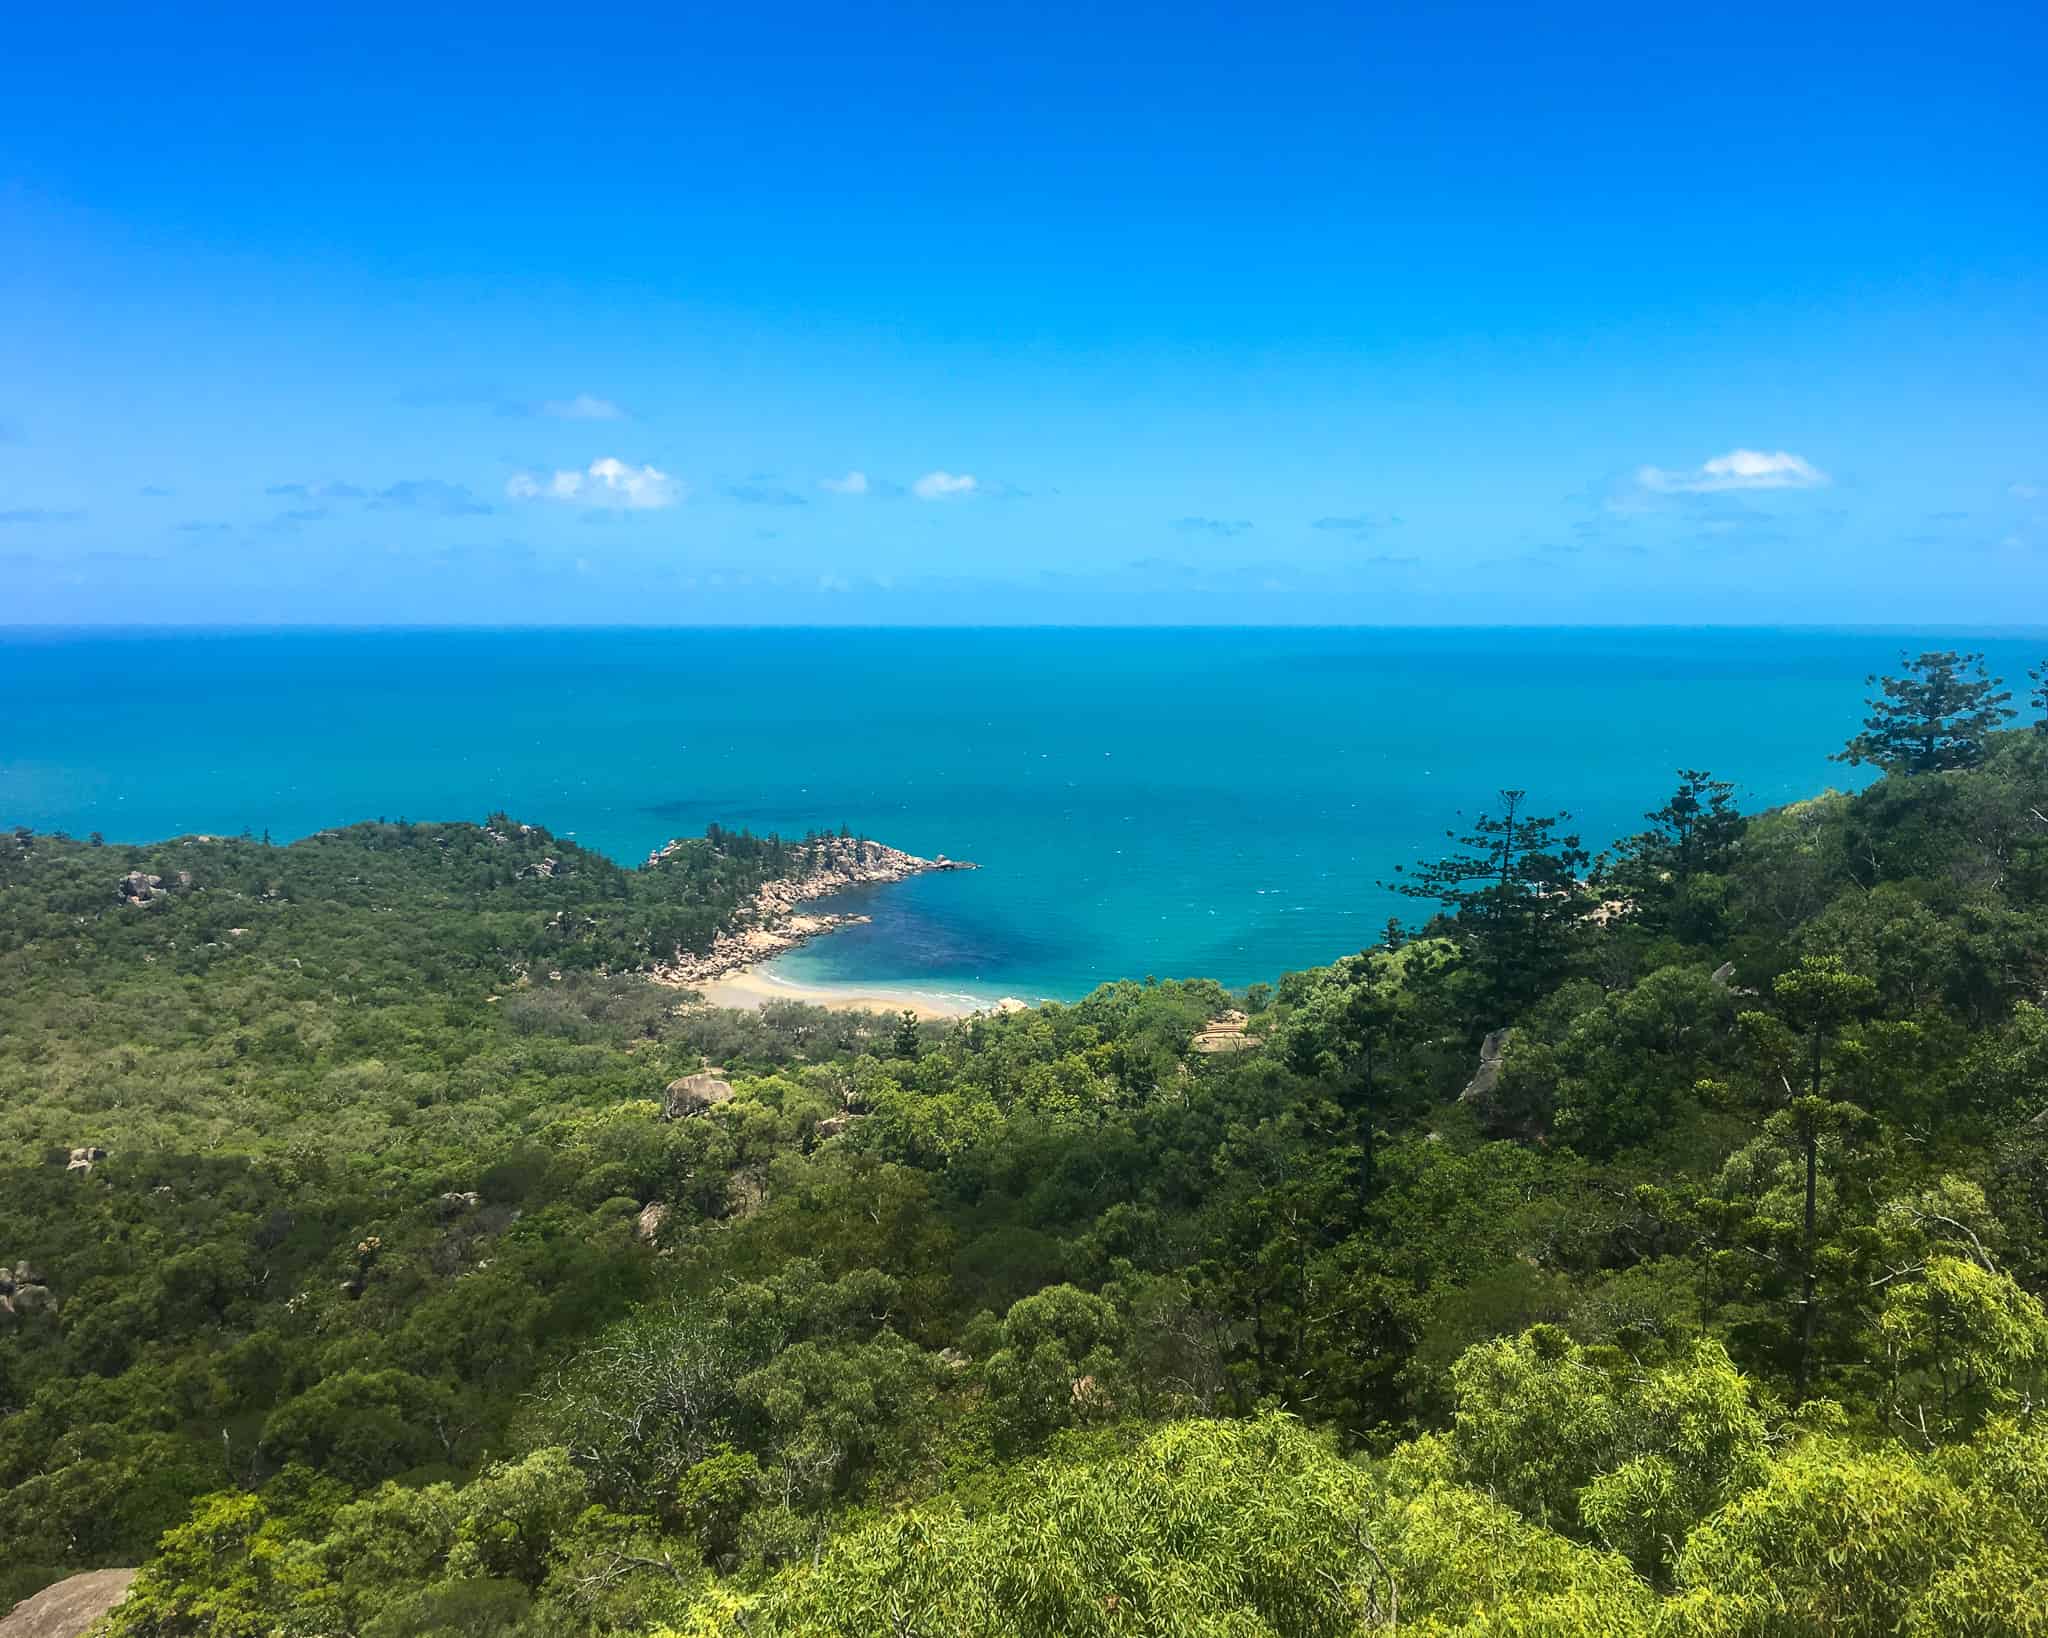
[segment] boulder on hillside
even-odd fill
[[[144,907],[161,902],[169,896],[160,875],[136,870],[126,874],[115,886],[115,895],[122,903]]]
[[[43,1313],[55,1311],[56,1299],[46,1284],[18,1284],[10,1300],[15,1312],[21,1314]]]
[[[1240,1009],[1229,1009],[1207,1022],[1191,1040],[1191,1050],[1203,1054],[1232,1053],[1256,1048],[1261,1043],[1247,1035],[1248,1015]]]
[[[14,1264],[12,1269],[0,1263],[0,1325],[12,1324],[22,1315],[55,1312],[56,1302],[43,1271],[25,1259]]]
[[[15,1605],[12,1611],[0,1619],[0,1638],[79,1638],[125,1598],[138,1572],[131,1567],[90,1571],[61,1580]]]
[[[672,1081],[665,1090],[664,1119],[673,1120],[697,1116],[732,1100],[734,1092],[730,1083],[711,1071],[703,1071]]]
[[[1473,1075],[1459,1095],[1459,1102],[1484,1109],[1489,1105],[1500,1082],[1504,1052],[1513,1032],[1511,1028],[1503,1028],[1487,1033],[1482,1043],[1479,1062]]]
[[[636,1235],[641,1241],[651,1243],[655,1240],[669,1212],[668,1205],[657,1201],[648,1203],[638,1214],[636,1221]]]
[[[96,1162],[107,1158],[108,1150],[95,1144],[71,1148],[68,1153],[67,1170],[90,1172]]]
[[[726,1194],[726,1213],[731,1218],[742,1219],[751,1215],[765,1202],[768,1192],[766,1180],[758,1171],[739,1171],[729,1177]]]

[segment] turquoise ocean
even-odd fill
[[[191,832],[269,832],[279,842],[356,818],[475,819],[501,807],[626,862],[711,822],[794,835],[843,824],[914,852],[976,860],[979,872],[925,877],[859,897],[871,920],[783,958],[776,970],[793,980],[980,996],[1072,997],[1113,976],[1208,976],[1240,985],[1334,958],[1375,940],[1389,915],[1418,910],[1375,886],[1398,863],[1441,852],[1445,831],[1508,785],[1526,789],[1537,811],[1567,810],[1596,847],[1638,827],[1683,764],[1735,781],[1746,807],[1776,804],[1863,777],[1829,760],[1861,718],[1865,675],[1925,646],[1981,648],[2013,684],[2048,650],[2048,640],[1803,630],[1201,629],[443,630],[0,634],[0,821],[132,842]]]

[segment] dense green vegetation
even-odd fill
[[[1081,1002],[939,1026],[781,1006],[753,1016],[688,1008],[632,971],[671,943],[700,944],[790,849],[722,835],[630,872],[518,825],[358,825],[279,849],[249,839],[124,848],[17,833],[0,848],[0,1246],[16,1287],[0,1330],[0,1605],[78,1567],[147,1560],[120,1634],[1099,1634],[2044,1632],[2048,1608],[2048,731],[2013,729],[1968,655],[1915,660],[1851,751],[1885,770],[1869,788],[1745,818],[1727,786],[1689,769],[1643,833],[1599,860],[1519,791],[1399,880],[1434,909],[1378,947],[1235,999],[1206,981],[1110,984]],[[733,1099],[670,1120],[664,1088],[710,1062]],[[1196,1051],[1202,1026],[1235,1003],[1251,1010],[1248,1051]]]

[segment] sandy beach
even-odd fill
[[[838,1010],[867,1010],[899,1013],[908,1009],[923,1019],[963,1018],[977,1012],[1022,1010],[1028,1003],[1016,997],[990,998],[963,994],[880,986],[802,984],[773,975],[763,967],[743,967],[692,986],[702,995],[705,1005],[738,1009],[754,1009],[775,1000],[797,1001]]]

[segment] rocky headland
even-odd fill
[[[805,868],[800,873],[767,881],[704,952],[678,952],[673,960],[657,965],[652,976],[659,982],[685,988],[696,988],[786,952],[822,934],[871,919],[857,914],[809,912],[803,905],[851,888],[892,883],[925,873],[976,869],[974,864],[941,856],[927,859],[870,840],[827,835],[801,853]],[[649,854],[650,869],[685,844],[673,841]]]

